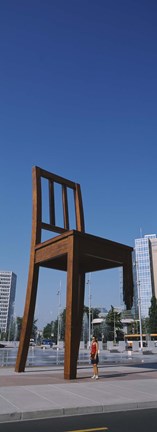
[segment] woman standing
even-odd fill
[[[91,356],[91,363],[93,366],[93,374],[92,379],[98,379],[98,365],[99,361],[98,352],[98,344],[97,340],[95,336],[93,336],[92,341],[90,354]]]

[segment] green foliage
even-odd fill
[[[123,325],[121,321],[121,313],[116,312],[113,306],[111,304],[111,308],[108,313],[106,317],[106,324],[108,328],[108,335],[107,339],[112,341],[113,340],[114,340],[114,334],[116,331],[116,339],[119,340],[123,338],[123,333],[122,331]]]
[[[149,332],[152,333],[157,333],[157,300],[155,296],[152,296],[151,303],[151,305],[149,309]]]
[[[100,309],[96,308],[91,308],[92,319],[94,319],[98,318],[100,313]]]
[[[52,323],[53,322],[49,323],[44,327],[43,332],[43,338],[49,339],[50,337],[51,339],[52,327]]]
[[[92,319],[98,318],[100,311],[100,309],[96,308],[91,308],[90,311]],[[87,313],[88,318],[89,316],[89,307],[84,305],[84,311],[82,312]]]
[[[150,321],[148,317],[147,318],[143,318],[142,321],[142,333],[146,334],[150,333]]]
[[[1,331],[1,328],[0,331],[0,341],[5,341],[6,339],[6,333]]]
[[[50,339],[56,344],[57,344],[57,340],[58,326],[58,319],[54,321],[51,321],[51,323],[47,323],[47,324],[43,329],[43,338]]]
[[[64,308],[64,309],[60,316],[60,332],[61,338],[60,336],[61,340],[63,340],[64,342],[65,338],[65,330],[66,314],[66,308]]]
[[[16,338],[18,342],[20,340],[20,336],[22,325],[22,317],[20,317],[18,316],[16,320],[17,329],[17,333]]]
[[[16,320],[16,328],[17,326],[16,335],[16,340],[19,341],[20,339],[21,330],[22,326],[22,319],[24,318],[20,317],[17,317]],[[36,340],[37,329],[36,322],[37,324],[37,319],[33,321],[32,331],[31,334],[31,338],[34,338]]]
[[[37,330],[38,329],[36,324],[38,320],[36,319],[37,320],[33,320],[32,332],[31,333],[31,338],[35,338],[33,339],[36,340]]]
[[[51,322],[52,323],[47,323],[43,330],[43,337],[46,338],[52,338],[55,343],[57,343],[58,331],[58,317],[56,320]],[[64,309],[60,315],[59,320],[59,330],[60,340],[64,341],[65,339],[65,331],[66,313],[66,308],[64,308]],[[98,318],[100,311],[98,308],[91,308],[91,319],[93,319]],[[89,316],[89,307],[85,306],[84,307],[84,314],[86,311],[88,318]],[[100,335],[101,334],[100,332],[100,328],[99,331]],[[53,333],[53,337],[51,336]]]

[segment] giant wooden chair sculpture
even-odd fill
[[[34,315],[38,281],[39,267],[44,267],[66,271],[67,275],[66,312],[65,348],[64,365],[64,379],[75,379],[77,371],[77,362],[78,356],[82,322],[84,301],[85,275],[87,273],[123,266],[123,286],[124,300],[127,308],[131,308],[133,296],[132,267],[132,248],[128,246],[85,233],[83,210],[80,185],[51,173],[48,172],[38,167],[33,167],[32,173],[33,177],[33,201],[32,224],[32,233],[30,261],[27,290],[21,335],[15,368],[16,372],[24,372],[27,357]],[[62,192],[63,217],[64,227],[59,227],[56,223],[55,200],[55,183],[60,185]],[[43,222],[42,211],[42,183],[43,179],[47,179],[49,190],[49,223]],[[69,222],[69,214],[68,197],[69,189],[73,189],[74,197],[76,224],[75,229],[70,229]],[[48,230],[59,234],[48,240],[42,242],[42,230]]]

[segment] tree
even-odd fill
[[[18,316],[16,319],[17,332],[17,336],[16,337],[18,342],[20,339],[20,337],[22,325],[22,320],[23,318]],[[36,325],[37,319],[35,320],[33,320],[33,324],[32,328],[31,337],[32,338],[36,339],[37,330],[37,326]]]
[[[47,324],[43,329],[43,338],[47,339],[51,339],[53,342],[57,343],[57,339],[58,323],[58,319],[54,321],[51,321],[51,323],[47,323]]]
[[[113,306],[111,304],[111,308],[106,317],[106,323],[108,327],[108,340],[114,340],[115,336],[115,332],[116,330],[116,335],[118,336],[115,338],[119,340],[123,338],[123,333],[122,331],[123,325],[121,322],[121,313],[116,312]]]
[[[33,339],[36,340],[37,333],[37,329],[38,329],[36,324],[38,320],[36,319],[34,320],[33,321],[32,330],[31,334],[31,338],[35,338]]]
[[[149,317],[145,317],[147,318],[143,318],[142,321],[142,332],[148,334],[150,332],[149,329],[150,325],[149,324]]]
[[[100,309],[96,308],[91,308],[91,311],[92,319],[94,319],[98,318],[100,313]]]
[[[152,296],[151,301],[151,305],[149,309],[149,329],[150,333],[157,333],[157,300],[155,296]]]
[[[22,326],[22,317],[17,316],[17,323],[16,321],[17,329],[17,341],[21,340],[20,339],[20,335]]]
[[[0,329],[0,339],[1,341],[5,341],[6,339],[6,333],[4,332]]]
[[[66,314],[66,309],[65,307],[63,311],[60,315],[60,336],[61,340],[63,340],[64,342],[65,338],[65,330]],[[58,326],[58,321],[57,324]]]
[[[58,317],[55,321],[51,321],[51,323],[47,323],[43,330],[43,337],[46,338],[52,338],[52,333],[53,335],[53,339],[57,344],[58,332]],[[59,318],[59,328],[60,340],[64,341],[65,339],[65,330],[66,312],[66,308],[64,308]],[[98,317],[99,316],[100,310],[97,308],[91,308],[90,312],[91,314],[91,319],[94,319]],[[85,306],[84,307],[84,313],[88,313],[87,314],[89,320],[89,307]],[[83,339],[83,327],[82,330],[82,336],[81,336]]]
[[[98,318],[100,311],[100,309],[96,308],[91,308],[90,311],[92,319]],[[89,318],[89,307],[84,305],[84,308],[83,313],[87,313],[87,314]]]

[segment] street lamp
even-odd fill
[[[138,302],[138,309],[139,319],[140,335],[140,349],[142,352],[143,348],[143,344],[142,329],[142,325],[141,308],[141,300],[140,285],[139,274],[138,263],[139,262],[135,261],[135,264],[134,264],[136,268],[136,280],[137,286]]]
[[[93,308],[92,310],[92,336],[93,334]]]
[[[89,344],[89,348],[90,348],[91,336],[91,284],[90,286],[91,272],[89,276],[89,277],[86,283],[88,284],[88,288],[89,288],[88,292],[89,306],[89,338],[88,336],[89,342],[88,340]]]
[[[60,334],[60,316],[61,300],[61,281],[60,283],[60,287],[57,292],[58,298],[58,322],[57,337],[57,347],[59,346]]]
[[[138,296],[138,305],[139,317],[140,333],[140,348],[142,352],[143,349],[143,345],[142,330],[142,325],[141,310],[141,303],[140,288],[140,283],[139,278],[137,275],[137,280]],[[138,270],[137,273],[138,275]]]

